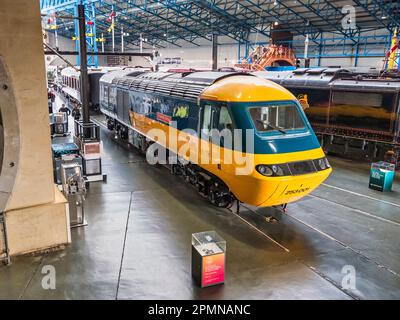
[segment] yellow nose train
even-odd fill
[[[122,139],[128,139],[128,128],[134,131],[131,143],[142,150],[146,150],[155,141],[172,155],[177,155],[179,159],[186,160],[171,164],[171,170],[174,174],[181,175],[192,184],[215,205],[222,207],[228,206],[235,200],[256,206],[271,206],[285,204],[302,198],[317,187],[328,177],[332,170],[306,117],[298,101],[289,91],[270,81],[246,74],[215,72],[199,72],[175,73],[132,71],[125,70],[108,73],[100,79],[100,109],[107,117],[108,128],[117,131]],[[213,131],[231,133],[232,143],[227,139],[214,140]],[[153,133],[155,129],[164,134],[155,139]],[[183,143],[189,143],[191,153],[187,152],[188,148],[182,148]],[[171,135],[179,136],[179,140],[171,139]]]

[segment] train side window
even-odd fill
[[[395,115],[395,109],[394,105],[395,97],[392,93],[368,92],[338,91],[333,91],[329,117],[329,125],[345,128],[351,128],[355,130],[381,131],[389,132],[393,131]]]
[[[203,110],[202,129],[203,133],[208,135],[208,134],[212,127],[212,120],[213,110],[213,106],[209,105],[205,105]]]
[[[100,88],[100,93],[102,98],[101,100],[101,104],[104,108],[109,109],[110,109],[109,106],[108,95],[109,97],[109,90],[108,86],[104,85],[101,85]]]
[[[227,107],[221,107],[219,113],[218,130],[221,131],[225,129],[227,129],[231,131],[233,130],[233,123],[232,119],[230,115]]]
[[[120,120],[123,120],[124,118],[124,105],[123,96],[123,92],[121,89],[117,89],[117,97],[116,101],[117,115]]]
[[[219,139],[212,143],[218,144],[222,147],[230,149],[234,148],[233,147],[234,133],[234,126],[232,118],[227,107],[226,106],[222,106],[217,110],[218,114],[216,124],[215,124],[217,128],[219,133],[217,137],[213,137]]]
[[[115,112],[117,104],[117,91],[115,87],[110,87],[109,90],[109,104],[112,111]]]
[[[124,122],[129,123],[130,123],[130,110],[129,95],[128,91],[123,91],[123,108],[124,112],[123,116]]]

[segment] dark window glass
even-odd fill
[[[328,107],[329,109],[330,92],[329,90],[301,89],[289,89],[296,97],[300,101],[304,102],[309,107],[305,107],[304,110],[307,117],[311,124],[327,124]]]
[[[252,120],[257,131],[262,132],[270,132],[282,130],[295,130],[304,129],[305,127],[304,121],[302,119],[297,105],[293,104],[289,104],[287,105],[274,105],[258,107],[252,107],[249,109]]]
[[[333,91],[329,117],[329,124],[338,127],[347,127],[377,131],[389,131],[396,115],[393,111],[393,107],[395,102],[395,96],[392,94],[388,94],[364,92],[353,92]]]
[[[232,119],[230,115],[227,107],[221,107],[219,112],[218,129],[218,130],[223,131],[221,130],[227,129],[232,131],[233,129],[233,123]]]
[[[110,87],[109,90],[109,103],[110,109],[114,112],[115,112],[117,104],[117,89],[114,87]]]
[[[120,120],[123,121],[124,113],[123,95],[123,91],[121,89],[117,89],[117,115]]]
[[[129,98],[129,94],[127,91],[123,91],[123,107],[124,111],[123,118],[125,123],[130,123],[130,107]]]
[[[212,129],[212,122],[213,106],[209,105],[205,105],[204,108],[203,113],[202,130],[204,135],[208,135],[210,130]]]
[[[109,90],[108,86],[104,85],[101,85],[100,87],[101,105],[104,108],[109,109],[108,97],[109,95]]]

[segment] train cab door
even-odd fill
[[[199,134],[203,145],[200,146],[201,150],[200,155],[202,158],[198,159],[201,163],[205,162],[215,169],[219,170],[223,170],[224,164],[223,158],[224,154],[224,150],[232,150],[233,140],[233,122],[228,110],[227,106],[220,102],[213,102],[205,101],[201,103],[200,114],[200,123]],[[231,136],[229,137],[229,133],[226,129],[231,132]],[[228,135],[223,133],[228,133]]]
[[[211,152],[212,134],[212,130],[214,127],[214,122],[216,117],[217,111],[217,107],[214,103],[202,101],[200,111],[199,136],[200,140],[199,151],[199,163],[203,165],[207,164],[211,164]]]

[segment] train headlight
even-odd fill
[[[282,169],[279,165],[272,165],[271,167],[274,174],[275,175],[279,176],[283,176],[284,174],[283,170]]]
[[[325,170],[326,169],[326,165],[325,160],[324,158],[318,160],[318,165],[321,170]]]
[[[325,157],[323,158],[322,158],[314,160],[314,162],[315,166],[318,171],[325,170],[331,167],[327,158]]]
[[[331,166],[327,158],[325,156],[324,160],[325,158],[325,161],[327,168],[331,168]]]
[[[289,175],[290,173],[284,165],[280,164],[276,164],[274,165],[260,165],[256,166],[256,170],[261,174],[265,176],[282,176]]]
[[[272,176],[273,174],[273,172],[268,166],[264,165],[258,165],[256,168],[257,171],[261,174],[265,176]]]

